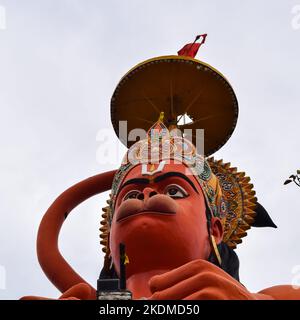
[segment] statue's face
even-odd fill
[[[158,269],[167,269],[174,268],[195,259],[207,259],[211,250],[208,235],[205,200],[201,189],[196,179],[192,174],[186,175],[188,168],[182,164],[156,164],[152,175],[148,164],[146,168],[141,165],[136,166],[128,173],[119,190],[116,201],[115,210],[110,233],[110,247],[116,271],[119,272],[119,244],[124,242],[129,260],[127,267],[128,276],[135,273]]]

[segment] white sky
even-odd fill
[[[278,229],[252,229],[237,250],[241,264],[241,279],[248,289],[255,291],[272,285],[290,283],[295,275],[291,270],[300,263],[299,200],[300,190],[294,185],[283,186],[283,181],[300,167],[299,156],[298,128],[300,92],[300,29],[292,25],[292,10],[300,1],[212,1],[172,0],[156,1],[120,0],[116,1],[51,0],[35,1],[0,0],[0,6],[5,7],[6,29],[0,31],[0,178],[0,275],[6,272],[6,281],[0,280],[0,299],[16,299],[24,295],[40,295],[57,298],[59,293],[42,273],[37,261],[35,247],[37,229],[43,214],[58,195],[71,185],[87,177],[119,166],[119,161],[105,165],[97,163],[96,154],[100,144],[96,140],[97,132],[104,128],[112,130],[110,122],[110,98],[119,79],[134,65],[148,58],[174,53],[198,34],[208,32],[207,41],[197,57],[220,70],[230,81],[239,100],[240,114],[236,129],[231,139],[214,157],[229,161],[252,178],[259,200],[270,213]],[[102,263],[102,256],[98,240],[99,219],[106,197],[98,196],[77,208],[68,218],[61,233],[60,244],[64,256],[83,277],[95,286]],[[122,154],[126,150],[119,145]]]

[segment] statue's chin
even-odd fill
[[[115,225],[111,232],[111,248],[114,257],[118,249],[118,244],[122,242],[126,247],[126,252],[129,258],[129,263],[127,267],[128,276],[140,272],[145,272],[150,270],[159,268],[164,269],[172,269],[200,257],[198,248],[197,253],[197,257],[191,250],[191,243],[192,239],[184,237],[183,233],[178,232],[178,227],[176,219],[176,215],[163,215],[151,213],[146,213],[133,216]]]

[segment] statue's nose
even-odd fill
[[[146,201],[150,198],[155,195],[157,195],[157,192],[153,189],[149,187],[146,187],[137,197],[137,199]]]

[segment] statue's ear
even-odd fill
[[[272,220],[268,213],[265,209],[261,204],[257,202],[257,205],[255,210],[256,214],[255,220],[253,224],[251,225],[254,227],[270,227],[277,228],[277,227]]]
[[[211,220],[211,236],[212,234],[215,238],[216,243],[218,244],[222,241],[224,233],[224,229],[222,223],[220,219],[216,217],[212,217]]]

